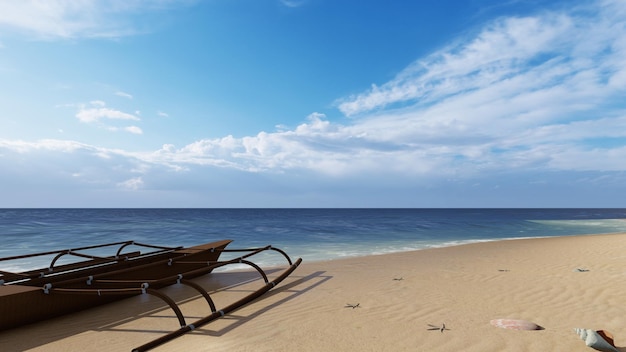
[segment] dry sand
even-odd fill
[[[593,351],[573,332],[573,328],[605,329],[611,332],[620,351],[626,351],[626,234],[498,241],[411,252],[303,264],[281,284],[257,301],[195,331],[158,347],[154,351],[508,351]],[[153,296],[139,296],[95,309],[0,333],[0,351],[128,351],[179,327],[174,314]],[[212,273],[196,281],[207,287],[218,306],[225,306],[263,284],[256,273],[244,272]],[[185,303],[181,307],[189,323],[211,313],[206,302],[184,287],[169,287],[162,291]],[[525,319],[541,325],[545,330],[531,331],[506,330],[490,325],[490,320],[498,318]],[[429,324],[439,326],[445,322],[447,331],[429,330]],[[347,304],[359,306],[351,309]],[[224,289],[214,292],[221,285]]]

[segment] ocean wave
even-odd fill
[[[626,232],[626,219],[576,219],[574,220],[529,220],[530,222],[555,227],[566,227],[582,229],[587,228],[593,229],[593,233],[597,233],[597,231],[605,229],[609,232]]]

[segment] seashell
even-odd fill
[[[519,330],[544,330],[541,326],[529,321],[516,319],[495,319],[490,321],[491,324],[497,327],[508,329]]]
[[[601,330],[596,331],[589,329],[575,328],[574,330],[581,338],[585,342],[587,346],[603,352],[619,352],[613,343],[613,337],[611,333],[607,331]]]

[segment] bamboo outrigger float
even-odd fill
[[[225,249],[232,240],[223,240],[186,248],[157,246],[127,241],[55,251],[0,258],[0,266],[7,262],[42,256],[54,256],[48,268],[15,273],[0,270],[0,330],[12,328],[104,304],[134,295],[147,294],[160,298],[174,311],[180,324],[180,328],[134,349],[132,351],[146,351],[211,322],[263,295],[291,274],[301,262],[301,257],[294,262],[285,252],[271,246],[247,249]],[[214,269],[232,264],[246,264],[258,271],[266,284],[238,301],[218,310],[209,294],[198,284],[189,280],[210,273]],[[211,314],[190,324],[186,320],[176,302],[158,289],[174,284],[183,284],[198,292],[205,299],[211,310]],[[282,274],[270,281],[262,268],[247,259],[257,254],[269,250],[277,251],[285,257],[289,265]],[[108,247],[118,247],[115,255],[105,257],[86,254],[87,250],[101,249]],[[59,259],[65,256],[79,257],[86,260],[57,266]],[[226,260],[218,260],[221,254],[226,252],[243,254]],[[149,248],[147,252],[127,250],[134,247]]]

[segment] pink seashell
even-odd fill
[[[497,327],[508,329],[517,330],[544,330],[541,326],[529,321],[516,319],[495,319],[490,321],[491,324]]]

